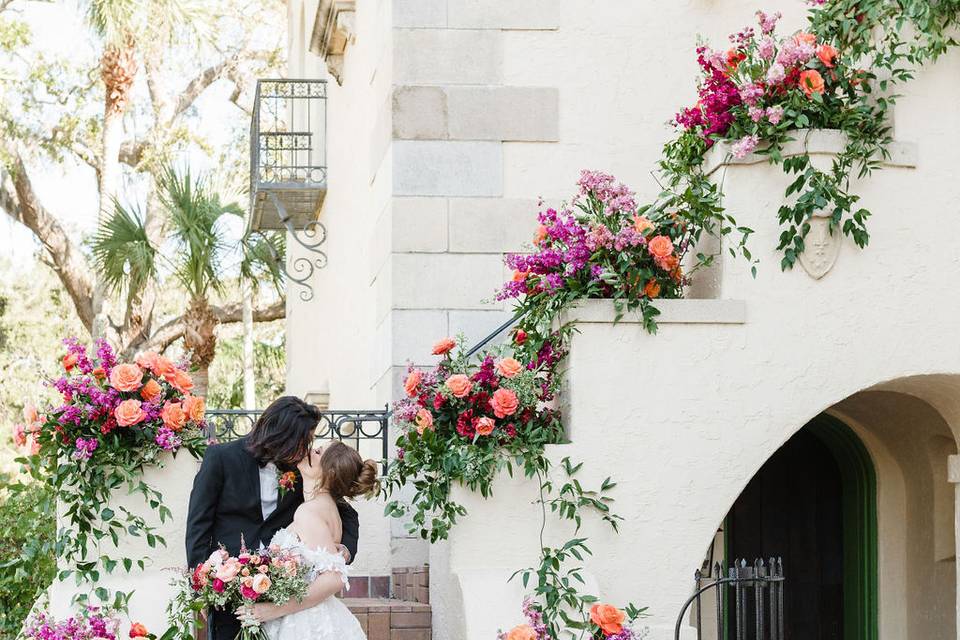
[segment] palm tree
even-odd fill
[[[186,294],[187,309],[183,317],[183,346],[190,358],[197,393],[206,393],[209,367],[216,353],[218,320],[211,304],[214,295],[227,295],[227,278],[231,275],[255,285],[263,280],[280,292],[282,285],[283,238],[279,234],[271,236],[246,234],[235,242],[229,239],[227,217],[243,217],[243,210],[234,202],[224,203],[206,175],[194,176],[189,169],[182,171],[167,166],[162,172],[157,187],[168,220],[162,247],[151,243],[140,214],[115,202],[114,213],[101,226],[93,242],[93,252],[97,269],[106,284],[115,290],[140,291],[151,281],[162,276],[178,284]],[[239,253],[239,263],[232,268],[227,262]]]

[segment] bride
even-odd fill
[[[292,524],[278,531],[270,543],[296,551],[312,568],[313,580],[303,601],[291,601],[281,606],[270,603],[258,603],[239,611],[237,617],[258,619],[270,640],[367,640],[358,621],[335,594],[347,587],[347,566],[337,549],[341,541],[342,527],[336,502],[341,499],[374,494],[377,487],[377,464],[371,460],[363,461],[357,451],[336,440],[325,447],[309,452],[297,467],[303,478],[305,501],[296,511]]]

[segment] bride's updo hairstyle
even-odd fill
[[[320,458],[319,466],[322,472],[321,482],[334,499],[347,498],[353,498],[359,496],[371,497],[376,495],[379,488],[377,463],[371,459],[363,460],[356,450],[339,441],[334,441],[326,446]]]

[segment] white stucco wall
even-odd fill
[[[663,123],[695,98],[697,33],[722,47],[727,35],[752,21],[756,3],[734,0],[671,3],[474,0],[358,0],[356,41],[347,48],[342,88],[332,83],[328,115],[330,188],[321,218],[328,226],[329,267],[316,278],[317,300],[306,306],[292,300],[289,312],[290,390],[297,393],[329,386],[332,405],[394,399],[406,361],[424,364],[434,339],[461,331],[477,339],[508,315],[505,305],[490,302],[502,276],[501,253],[521,249],[533,228],[537,197],[553,202],[568,197],[581,167],[608,170],[635,187],[641,200],[652,200],[661,188],[649,175],[671,130]],[[787,180],[778,169],[757,165],[726,169],[726,207],[755,232],[750,248],[762,260],[755,280],[743,262],[724,263],[707,293],[735,303],[719,308],[697,301],[674,303],[657,337],[646,336],[635,324],[609,325],[601,314],[582,326],[571,355],[569,428],[574,452],[587,462],[586,478],[617,476],[625,528],[622,536],[597,538],[603,554],[591,568],[604,598],[650,605],[656,624],[669,625],[690,587],[691,577],[725,512],[762,461],[808,419],[852,395],[890,380],[891,390],[921,397],[957,433],[960,409],[954,378],[922,376],[960,373],[958,347],[950,337],[960,302],[955,285],[959,268],[949,247],[960,227],[956,213],[959,122],[937,105],[957,103],[958,58],[953,54],[916,78],[895,111],[897,139],[915,145],[915,168],[889,168],[854,189],[874,212],[871,247],[862,252],[845,240],[833,271],[815,281],[801,269],[780,273],[775,215]],[[449,544],[431,552],[436,638],[488,638],[490,630],[516,622],[520,604],[492,604],[480,619],[471,604],[503,589],[490,573],[525,565],[523,519],[517,518],[510,545],[489,545],[488,517],[510,509],[510,489],[486,506],[475,502]],[[891,587],[881,608],[882,638],[940,637],[891,612],[905,596]],[[905,473],[899,490],[893,472],[880,498],[901,507],[913,490]],[[425,560],[423,548],[405,543],[394,526],[393,552],[404,564]],[[785,29],[801,26],[804,4],[780,2],[763,8],[783,11]],[[296,72],[323,74],[316,58]],[[927,453],[932,475],[944,450]],[[948,566],[941,541],[930,548]]]

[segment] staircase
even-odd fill
[[[357,577],[350,580],[351,591],[341,593],[343,601],[357,618],[369,640],[432,640],[432,614],[429,602],[429,573],[426,567],[394,569],[391,577]]]

